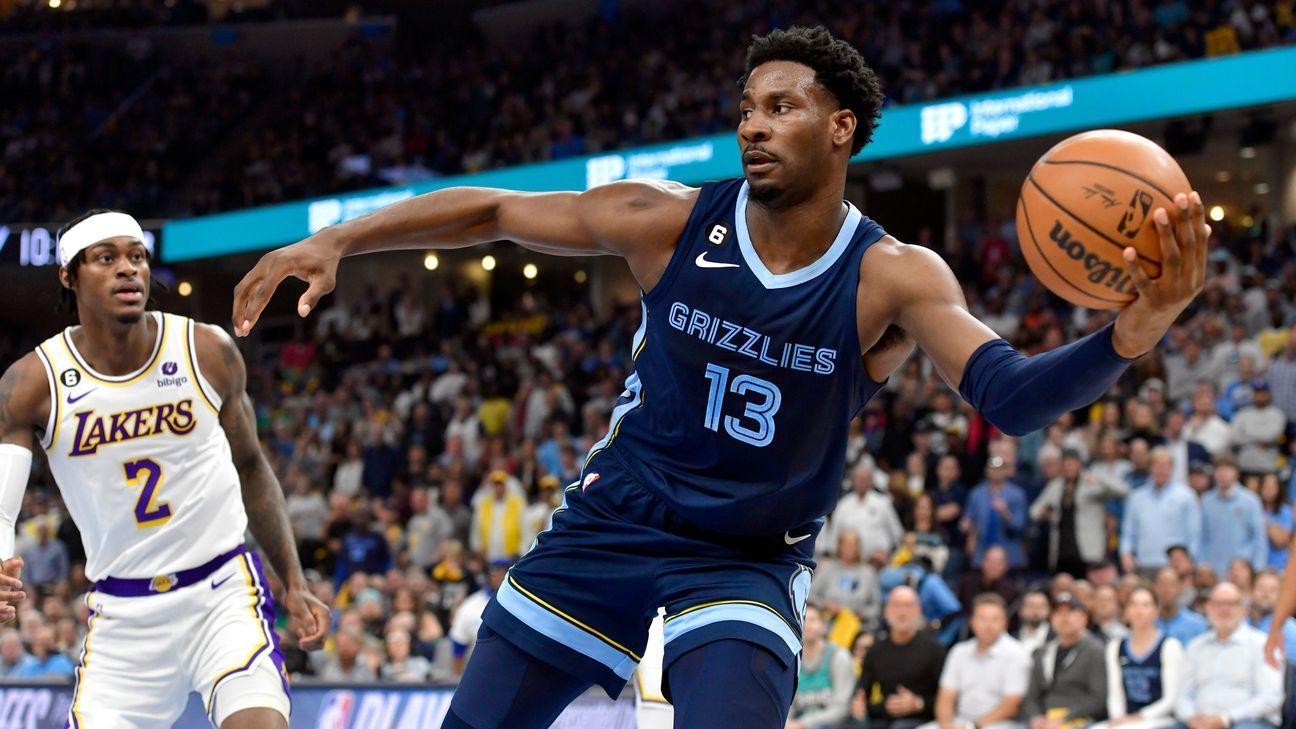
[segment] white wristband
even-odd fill
[[[7,558],[14,556],[16,523],[22,507],[24,493],[30,476],[33,453],[27,448],[12,444],[0,444],[0,557]]]

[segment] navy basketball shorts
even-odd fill
[[[598,684],[614,699],[633,673],[645,650],[649,625],[661,606],[666,607],[664,669],[685,652],[717,640],[741,639],[766,648],[788,666],[794,666],[801,649],[801,629],[813,566],[813,548],[822,520],[784,534],[750,538],[722,535],[689,525],[631,477],[612,450],[604,450],[587,464],[580,482],[568,486],[549,530],[540,534],[531,550],[514,566],[484,612],[485,624],[525,651],[576,676]]]

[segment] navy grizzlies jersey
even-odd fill
[[[861,256],[885,231],[852,206],[832,246],[811,265],[786,274],[770,274],[753,248],[746,226],[747,184],[740,179],[705,184],[659,284],[642,297],[643,321],[633,340],[634,367],[612,415],[611,430],[590,452],[614,454],[640,482],[692,525],[720,532],[752,536],[779,533],[814,521],[834,508],[842,481],[849,422],[879,388],[864,371],[857,329],[856,304]]]

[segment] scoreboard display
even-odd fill
[[[60,225],[36,223],[34,224],[0,224],[0,266],[13,266],[30,267],[55,266],[59,264],[55,238]],[[144,243],[154,260],[157,260],[161,235],[161,224],[151,225],[145,221],[141,223],[144,230]]]

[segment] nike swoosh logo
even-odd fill
[[[695,260],[696,266],[703,268],[720,268],[739,267],[739,264],[733,263],[725,263],[709,261],[705,258],[706,253],[705,251],[700,253]]]
[[[67,399],[67,404],[72,405],[79,401],[90,394],[97,390],[97,388],[94,388],[74,398],[69,392]]]
[[[212,580],[211,587],[213,590],[218,588],[232,577],[234,575],[228,575],[218,582]]]
[[[793,545],[811,537],[811,534],[807,534],[796,537],[791,536],[790,532],[786,532],[784,538],[785,543],[789,545]]]

